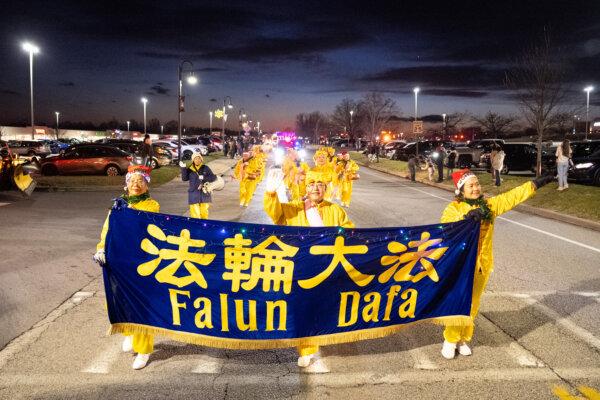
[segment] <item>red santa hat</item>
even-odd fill
[[[453,181],[456,187],[455,193],[457,196],[460,192],[460,190],[469,178],[477,176],[475,174],[468,169],[463,169],[453,173],[452,176]]]
[[[150,178],[151,168],[146,166],[136,165],[130,165],[128,168],[128,172],[126,175],[126,184],[128,184],[130,180],[133,175],[138,174],[142,176],[147,183],[150,183]]]

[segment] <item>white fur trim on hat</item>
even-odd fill
[[[464,185],[469,178],[477,176],[475,174],[469,171],[462,175],[457,184],[457,188],[455,191],[455,192],[457,196],[460,192],[460,190]]]

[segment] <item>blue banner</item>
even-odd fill
[[[479,237],[479,224],[470,220],[450,224],[362,229],[291,227],[205,220],[126,209],[115,209],[110,213],[106,249],[107,263],[103,271],[111,333],[138,332],[163,335],[180,341],[216,347],[252,349],[331,344],[385,336],[417,321],[426,320],[457,325],[469,325],[473,280]]]

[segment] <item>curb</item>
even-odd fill
[[[529,214],[540,216],[545,218],[557,220],[562,222],[600,232],[600,223],[598,222],[587,220],[577,217],[564,214],[551,210],[536,207],[524,204],[521,204],[514,208],[515,210]],[[390,171],[382,167],[378,168],[372,164],[368,165],[363,162],[355,161],[361,166],[381,172],[407,179],[409,179],[409,175],[404,173],[394,171]],[[453,192],[453,189],[447,187],[447,186],[421,179],[415,181],[430,186],[431,186],[451,192]]]

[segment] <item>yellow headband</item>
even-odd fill
[[[306,173],[305,184],[308,185],[317,182],[327,183],[326,175],[321,172],[309,171]]]

